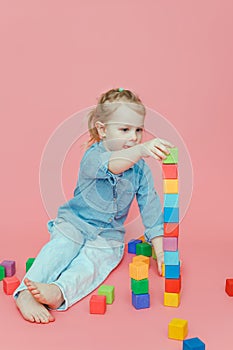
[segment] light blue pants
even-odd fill
[[[120,262],[124,253],[124,243],[113,240],[107,240],[99,236],[94,240],[88,240],[77,231],[78,239],[73,240],[69,237],[69,230],[74,230],[73,225],[61,219],[54,227],[51,233],[51,239],[40,251],[33,264],[24,277],[19,287],[15,291],[13,295],[15,299],[18,297],[19,292],[27,288],[23,281],[25,277],[37,282],[52,284],[59,286],[64,298],[64,303],[56,310],[65,310],[72,305],[87,295],[99,286],[106,278],[109,274]],[[62,233],[67,232],[67,236]]]

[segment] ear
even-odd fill
[[[104,123],[103,123],[99,121],[98,120],[95,124],[95,126],[98,132],[100,139],[103,139],[106,135],[105,136],[106,130]]]

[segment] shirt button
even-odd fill
[[[107,221],[112,222],[112,218],[108,218],[110,219]]]

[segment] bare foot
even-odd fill
[[[32,281],[27,278],[25,278],[24,282],[32,296],[34,297],[36,301],[42,304],[48,305],[51,309],[56,309],[63,303],[64,299],[62,293],[60,289],[57,285],[53,284],[49,284],[36,282]]]
[[[24,290],[19,293],[18,299],[17,297],[16,302],[16,304],[20,311],[22,315],[27,321],[39,323],[47,323],[52,322],[55,320],[54,318],[46,308],[45,306],[36,301],[28,290]]]

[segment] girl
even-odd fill
[[[146,110],[140,99],[132,92],[121,88],[111,90],[101,95],[97,105],[89,115],[88,124],[90,135],[89,146],[84,155],[80,165],[79,176],[73,198],[59,208],[57,218],[48,222],[48,229],[51,235],[51,239],[42,249],[20,285],[14,293],[16,303],[23,317],[30,322],[43,323],[54,321],[54,317],[48,309],[65,310],[98,287],[121,261],[124,251],[124,223],[135,194],[137,200],[145,230],[144,234],[147,241],[153,245],[157,258],[158,270],[160,274],[163,260],[162,238],[163,232],[163,217],[159,198],[154,188],[153,178],[150,170],[143,158],[150,156],[158,160],[164,159],[173,145],[167,141],[156,138],[141,144]]]

